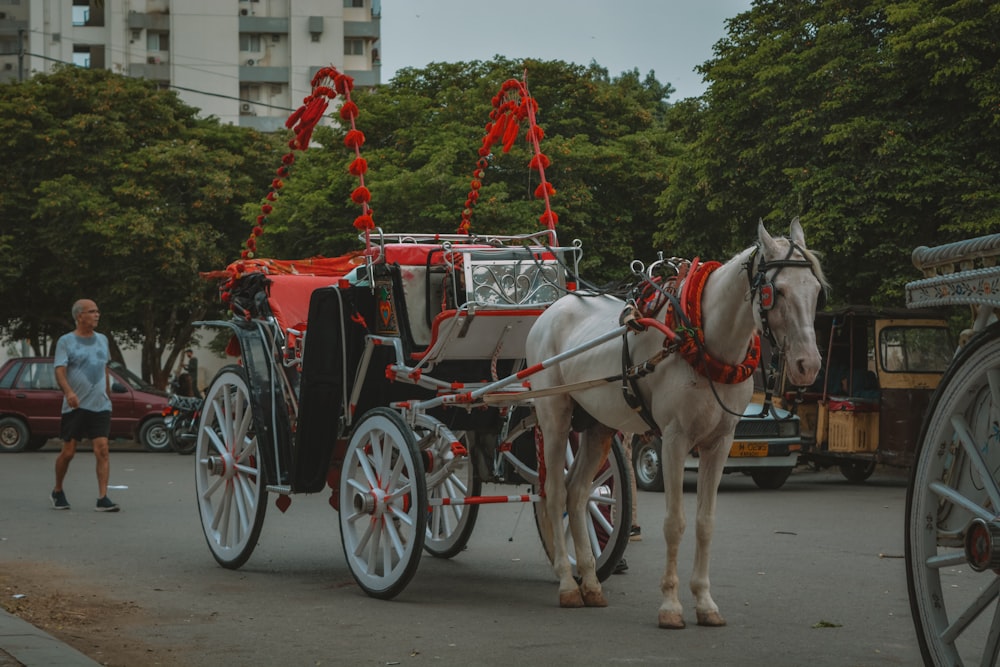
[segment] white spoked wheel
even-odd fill
[[[627,466],[632,464],[626,458],[619,436],[615,435],[607,460],[597,473],[591,485],[586,507],[590,521],[587,526],[589,539],[596,561],[596,573],[600,581],[607,579],[619,565],[630,539],[632,494]],[[576,568],[575,549],[569,527],[568,516],[564,512],[561,521],[571,564]],[[541,531],[538,502],[535,506],[535,519],[548,559],[552,561],[552,548],[545,540],[544,531]],[[574,463],[576,446],[571,440],[567,445],[567,475]]]
[[[418,449],[422,452],[429,508],[428,513],[424,549],[435,557],[450,558],[461,552],[468,542],[477,519],[479,504],[463,504],[467,497],[481,495],[481,481],[475,473],[469,450],[470,443],[466,432],[451,435],[447,429],[421,429],[418,425],[418,432],[424,436],[418,444]],[[455,442],[465,451],[456,453]]]
[[[249,401],[249,391],[244,370],[238,366],[227,366],[218,373],[207,392],[196,441],[196,488],[201,520],[206,539],[214,557],[225,568],[236,569],[246,562],[257,544],[266,510],[266,488]]]
[[[399,414],[388,408],[377,408],[366,413],[358,424],[347,447],[340,480],[340,530],[345,557],[356,581],[369,596],[390,600],[403,590],[415,573],[424,543],[428,507],[423,468],[413,434]]]
[[[944,376],[925,419],[907,497],[906,516],[906,561],[911,612],[926,665],[996,665],[1000,656],[1000,324],[985,331],[969,342]]]

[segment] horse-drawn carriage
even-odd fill
[[[337,510],[344,553],[355,580],[369,596],[392,599],[413,577],[422,551],[447,559],[459,553],[468,541],[481,504],[533,502],[542,542],[559,575],[562,606],[605,605],[598,582],[612,573],[627,546],[631,521],[630,464],[614,434],[661,430],[668,465],[694,447],[701,449],[697,566],[692,582],[700,624],[724,624],[708,591],[708,558],[715,494],[736,423],[750,399],[760,328],[783,342],[793,376],[810,383],[820,365],[810,324],[823,276],[795,221],[789,238],[772,238],[760,225],[757,243],[726,263],[662,262],[634,269],[640,281],[631,304],[617,297],[577,288],[580,245],[558,242],[533,99],[522,82],[509,80],[497,96],[458,234],[386,234],[375,228],[369,214],[364,162],[358,153],[349,169],[361,180],[352,197],[363,209],[355,224],[362,232],[363,250],[343,259],[282,262],[252,257],[270,206],[267,202],[242,259],[229,267],[223,293],[233,319],[209,323],[232,330],[231,350],[240,363],[221,369],[207,390],[196,446],[198,501],[204,534],[217,562],[236,569],[250,557],[260,533],[269,494],[284,512],[294,494],[330,491],[330,504]],[[511,145],[522,122],[534,153],[528,168],[537,171],[545,231],[527,235],[480,235],[469,231],[469,216],[494,143]],[[304,149],[327,100],[342,93],[341,117],[352,124],[344,143],[358,151],[363,139],[353,125],[358,110],[349,97],[350,81],[331,68],[318,73],[312,98],[289,120],[297,133],[292,145]],[[675,542],[683,534],[682,464],[667,472],[668,531]],[[676,547],[668,561],[660,625],[683,626],[676,591]],[[527,485],[526,493],[481,496],[483,482]],[[567,539],[574,543],[579,588],[572,575]]]
[[[907,496],[906,513],[906,563],[911,610],[926,665],[995,665],[1000,663],[1000,324],[996,321],[1000,311],[1000,233],[932,248],[916,248],[912,261],[926,276],[907,285],[907,301],[911,307],[971,306],[975,324],[963,334],[964,344],[944,374],[924,418]]]

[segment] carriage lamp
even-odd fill
[[[965,540],[965,554],[967,561],[972,569],[978,572],[983,572],[990,569],[1000,572],[1000,533],[1000,523],[993,521],[987,521],[977,517],[971,521],[966,531]]]

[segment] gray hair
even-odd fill
[[[73,305],[71,311],[72,317],[74,324],[77,320],[79,315],[83,312],[84,308],[83,305],[84,299],[78,299]]]

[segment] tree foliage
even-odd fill
[[[748,239],[758,218],[783,224],[800,214],[810,243],[823,251],[838,301],[902,303],[902,284],[917,277],[908,257],[914,248],[996,231],[1000,226],[997,159],[1000,154],[1000,41],[1000,5],[976,0],[903,0],[899,2],[772,0],[756,2],[751,10],[728,21],[728,36],[715,45],[714,57],[701,68],[710,88],[697,105],[675,108],[672,127],[683,135],[687,148],[684,159],[673,163],[669,183],[659,201],[665,219],[657,238],[687,252],[734,251],[733,239]]]
[[[200,279],[197,272],[223,267],[247,229],[240,212],[242,204],[259,193],[274,149],[271,138],[195,117],[196,110],[181,103],[173,93],[156,89],[151,83],[102,71],[68,67],[0,88],[0,158],[11,167],[7,186],[0,194],[0,244],[8,250],[0,284],[0,324],[12,339],[29,339],[38,354],[51,353],[57,337],[71,328],[70,305],[81,296],[95,299],[102,309],[102,329],[111,333],[114,344],[139,344],[142,349],[142,374],[163,386],[177,353],[192,337],[192,323],[219,303],[213,286]]]

